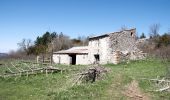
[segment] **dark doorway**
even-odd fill
[[[97,55],[94,55],[96,62],[100,61],[100,59],[99,54],[95,54]]]
[[[75,65],[76,63],[76,55],[75,54],[73,55],[68,55],[71,57],[70,61],[71,59],[70,64]]]

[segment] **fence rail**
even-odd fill
[[[23,76],[27,76],[27,77],[31,75],[36,75],[42,73],[42,74],[46,74],[47,77],[49,73],[61,72],[62,74],[63,69],[61,69],[57,67],[49,66],[48,64],[48,66],[42,63],[37,63],[36,62],[37,66],[33,65],[36,63],[30,63],[26,62],[28,63],[20,62],[15,64],[12,62],[10,63],[7,64],[9,65],[5,64],[4,63],[3,67],[6,68],[5,72],[0,75],[0,77],[5,77],[3,78],[7,77],[16,76],[21,76],[19,77]]]

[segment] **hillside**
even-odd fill
[[[113,99],[119,100],[119,99],[123,100],[130,99],[134,100],[138,99],[145,100],[159,100],[161,99],[166,100],[170,99],[170,93],[166,92],[154,92],[151,90],[155,90],[155,83],[144,80],[141,78],[156,78],[157,76],[162,77],[166,76],[166,66],[159,60],[148,59],[146,60],[138,61],[134,61],[127,63],[123,63],[116,65],[108,64],[103,66],[110,69],[109,73],[108,73],[101,79],[93,83],[85,83],[77,85],[72,86],[72,78],[74,78],[75,74],[83,70],[88,66],[73,66],[55,65],[61,68],[67,69],[67,71],[60,73],[49,74],[47,77],[45,74],[38,74],[40,75],[25,77],[27,76],[17,77],[12,77],[0,78],[0,96],[1,100],[115,100]],[[5,67],[0,66],[1,74],[6,71]],[[8,61],[1,61],[1,63],[8,63]]]

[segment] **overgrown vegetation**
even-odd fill
[[[147,96],[151,99],[155,100],[166,99],[170,99],[170,93],[166,92],[158,93],[160,92],[155,92],[149,91],[154,88],[154,83],[143,80],[140,78],[153,78],[158,77],[156,76],[162,77],[166,76],[166,66],[164,66],[160,60],[152,59],[146,59],[148,60],[135,61],[131,61],[127,64],[128,63],[122,63],[117,65],[109,64],[103,66],[110,68],[111,69],[110,73],[107,74],[104,79],[96,81],[97,82],[78,85],[76,85],[72,86],[72,79],[75,73],[79,72],[85,69],[88,66],[73,66],[57,65],[55,66],[67,69],[67,71],[61,74],[61,73],[50,74],[46,77],[44,74],[33,76],[25,77],[27,76],[20,77],[16,77],[0,78],[0,98],[3,100],[19,100],[17,99],[31,100],[35,99],[36,100],[77,100],[95,100],[122,99],[126,99],[131,98],[124,94],[126,90],[127,85],[131,83],[134,80],[139,83],[139,87],[142,93]],[[2,65],[0,68],[1,69],[5,70]],[[0,62],[3,63],[8,62],[6,61],[4,62]]]

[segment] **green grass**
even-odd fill
[[[154,83],[148,82],[147,80],[143,80],[140,78],[156,78],[157,76],[164,77],[166,74],[166,67],[161,61],[157,60],[149,59],[151,60],[131,61],[130,63],[126,64],[127,63],[123,63],[116,65],[110,64],[104,65],[102,65],[111,69],[109,73],[101,80],[98,80],[94,83],[90,83],[72,86],[72,78],[74,78],[74,74],[83,71],[88,66],[76,66],[54,65],[56,66],[65,69],[67,69],[67,71],[61,74],[62,73],[49,74],[47,77],[43,74],[38,74],[40,75],[26,77],[26,76],[21,77],[1,78],[0,79],[0,99],[3,100],[112,100],[116,99],[124,100],[129,99],[121,92],[125,91],[125,87],[133,80],[136,80],[139,84],[139,86],[142,92],[147,94],[149,95],[151,99],[156,100],[164,99],[166,100],[170,99],[170,93],[164,92],[161,93],[157,92],[151,92],[150,90],[156,89],[154,87]],[[0,67],[1,73],[5,70],[7,70],[2,67]]]

